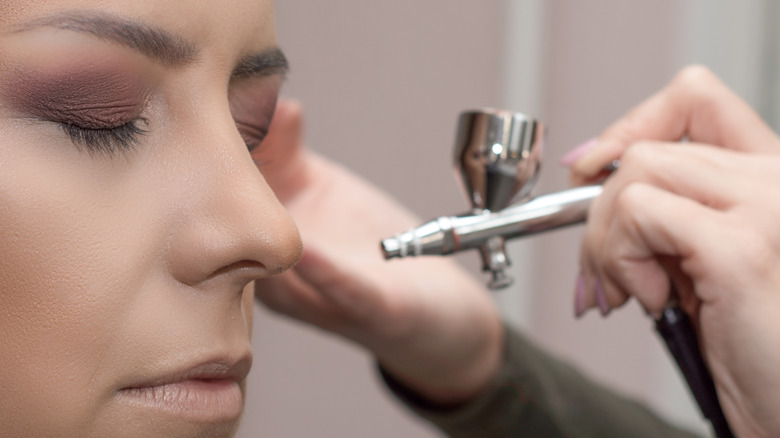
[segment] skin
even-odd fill
[[[586,286],[585,299],[587,307],[597,306],[597,289],[602,289],[607,312],[634,296],[650,314],[658,314],[670,297],[670,279],[677,292],[677,297],[697,325],[705,358],[712,372],[723,410],[735,434],[741,437],[772,437],[780,434],[776,408],[780,402],[779,356],[777,346],[780,341],[780,276],[776,270],[780,260],[780,235],[777,231],[780,200],[777,189],[780,184],[780,139],[748,106],[703,67],[690,67],[681,72],[667,87],[637,107],[602,133],[595,147],[574,164],[572,175],[575,182],[591,181],[605,164],[620,157],[622,166],[604,185],[604,193],[592,205],[582,247],[581,263]],[[689,142],[677,143],[685,135]]]
[[[281,80],[277,73],[255,78],[230,78],[234,68],[243,57],[275,47],[271,1],[239,0],[229,1],[147,1],[4,1],[0,7],[0,246],[0,370],[0,421],[6,435],[38,437],[159,437],[231,436],[239,421],[235,412],[187,413],[188,405],[148,406],[122,390],[184,373],[196,365],[232,367],[227,379],[240,387],[238,403],[243,403],[243,378],[251,362],[252,281],[282,272],[297,262],[301,246],[298,231],[254,164],[244,140],[267,128]],[[155,60],[123,44],[83,32],[47,26],[17,31],[25,23],[71,10],[98,12],[160,28],[198,48],[190,62],[176,65]],[[71,138],[52,112],[41,112],[41,102],[23,104],[25,98],[36,99],[36,94],[13,91],[45,83],[62,71],[91,78],[74,86],[67,78],[54,89],[67,86],[78,99],[51,99],[70,122],[101,129],[140,115],[144,132],[131,146],[99,151]],[[89,92],[106,80],[127,84],[115,93]],[[82,112],[82,108],[119,108],[119,114]],[[255,130],[240,130],[234,118]]]

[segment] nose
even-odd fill
[[[254,279],[267,277],[284,271],[296,263],[301,253],[302,245],[299,233],[292,219],[271,190],[253,161],[230,115],[229,108],[226,104],[223,111],[213,111],[210,116],[200,112],[200,128],[186,134],[186,143],[182,149],[184,168],[179,170],[188,176],[188,180],[176,207],[177,223],[170,237],[168,248],[168,268],[175,279],[184,284],[195,286],[216,280],[221,284],[228,283],[231,289],[238,290]]]

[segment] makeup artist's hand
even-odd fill
[[[296,103],[284,101],[279,104],[268,138],[254,154],[268,182],[295,218],[303,238],[305,250],[302,260],[294,269],[274,278],[256,283],[257,298],[274,310],[341,335],[362,345],[375,354],[382,366],[400,381],[434,403],[447,404],[463,401],[475,395],[490,381],[500,362],[503,332],[498,314],[487,291],[450,259],[428,258],[387,262],[382,258],[378,242],[399,229],[415,227],[420,221],[380,191],[345,169],[302,147],[301,109]]]
[[[606,130],[599,138],[597,144],[572,166],[574,182],[592,180],[604,165],[620,157],[620,169],[606,181],[603,194],[591,206],[582,249],[581,265],[584,279],[575,299],[579,311],[598,306],[604,314],[633,296],[652,314],[659,313],[670,296],[669,277],[679,293],[680,301],[699,329],[704,354],[712,372],[724,411],[735,433],[741,437],[780,437],[780,347],[780,181],[780,140],[749,107],[706,70],[697,67],[684,70],[669,85]]]

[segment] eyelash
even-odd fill
[[[148,132],[139,125],[147,121],[142,118],[137,118],[117,127],[109,128],[85,128],[74,124],[66,123],[60,123],[62,129],[70,138],[75,145],[85,147],[91,151],[98,152],[113,153],[130,150],[138,144],[140,137]]]
[[[61,128],[74,144],[85,147],[91,151],[98,152],[113,153],[132,150],[138,144],[140,137],[148,132],[139,125],[146,122],[145,118],[138,118],[113,128],[86,128],[70,123],[60,123]],[[237,123],[237,127],[247,147],[250,152],[257,148],[263,141],[267,133],[267,129],[252,127],[253,133],[246,133],[248,125],[243,123]]]

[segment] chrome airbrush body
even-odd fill
[[[381,244],[385,258],[427,255],[445,255],[469,249],[482,248],[486,246],[490,258],[486,265],[495,277],[506,278],[505,274],[496,272],[509,264],[502,264],[493,258],[507,258],[503,253],[503,241],[584,222],[590,202],[602,192],[601,185],[592,185],[540,196],[496,212],[485,211],[471,215],[459,216],[443,216],[394,237],[383,240]]]
[[[587,186],[536,197],[531,197],[531,190],[538,177],[544,141],[544,128],[540,123],[521,114],[493,109],[463,112],[460,117],[455,147],[455,165],[462,178],[463,186],[471,204],[470,214],[451,216],[444,216],[381,242],[385,258],[431,255],[444,255],[470,249],[479,249],[483,260],[483,269],[491,273],[490,287],[496,289],[508,286],[512,282],[505,272],[510,263],[503,246],[506,240],[533,234],[583,222],[592,199],[602,192],[601,186]]]

